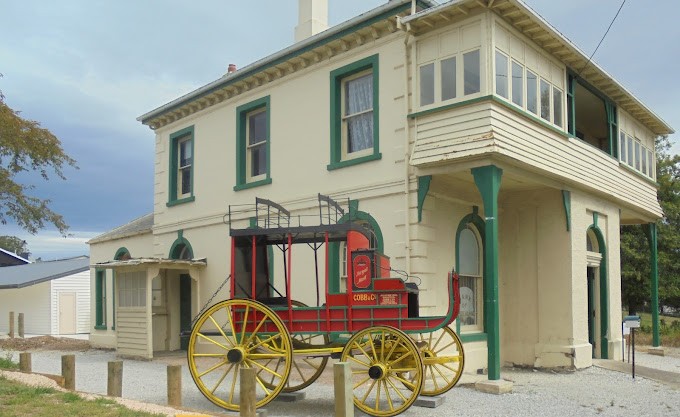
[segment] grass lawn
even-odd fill
[[[96,416],[114,417],[159,416],[154,414],[130,410],[109,399],[103,398],[92,401],[84,399],[75,393],[58,391],[51,388],[37,387],[32,387],[0,377],[0,414],[4,417],[43,417],[66,416]]]

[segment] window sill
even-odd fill
[[[375,160],[380,160],[382,156],[381,153],[378,152],[373,154],[357,158],[345,160],[341,161],[333,162],[327,165],[327,169],[329,171],[355,165]]]
[[[96,330],[107,330],[107,326],[105,325],[95,325],[94,328]]]
[[[234,191],[238,191],[242,190],[256,187],[264,185],[271,184],[273,179],[269,178],[249,183],[238,184],[232,188]]]
[[[166,204],[167,207],[170,207],[178,205],[195,201],[195,196],[191,196],[185,198],[174,200],[168,201]]]
[[[460,334],[459,336],[461,340],[461,342],[465,343],[472,342],[487,341],[488,337],[486,333],[472,333],[468,334]]]
[[[629,166],[626,162],[620,161],[619,162],[619,166],[628,171],[634,175],[645,181],[658,188],[659,186],[658,182],[642,173],[634,168]]]

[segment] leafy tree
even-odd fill
[[[62,234],[66,233],[68,226],[62,216],[51,210],[49,206],[50,200],[28,195],[35,186],[20,184],[15,177],[22,172],[38,171],[44,180],[49,180],[49,173],[54,172],[60,179],[65,179],[63,172],[65,165],[76,168],[76,162],[65,153],[58,138],[45,128],[41,128],[38,122],[22,118],[19,112],[12,109],[4,101],[4,96],[0,90],[0,224],[6,224],[10,219],[25,230],[34,234],[48,224],[54,225]]]
[[[7,250],[26,258],[30,255],[27,245],[26,241],[14,236],[0,236],[0,248]]]
[[[658,192],[657,197],[664,212],[664,217],[657,222],[659,290],[659,306],[668,306],[676,309],[680,308],[680,156],[670,154],[671,142],[665,137],[657,141],[656,147]],[[649,244],[642,228],[638,225],[621,226],[621,270],[623,304],[627,306],[631,315],[650,302],[650,285]]]

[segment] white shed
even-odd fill
[[[9,333],[9,312],[14,311],[16,321],[20,312],[24,314],[25,334],[58,335],[89,333],[90,315],[90,288],[89,257],[83,256],[67,259],[34,263],[0,268],[0,333]]]

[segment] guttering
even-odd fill
[[[521,0],[506,0],[506,2],[516,7],[526,16],[548,33],[559,39],[570,52],[578,56],[583,61],[578,64],[585,64],[589,59],[589,55],[586,54],[565,36]],[[636,106],[646,113],[653,119],[655,124],[662,128],[662,131],[655,131],[655,129],[650,129],[656,134],[671,134],[675,133],[674,129],[660,117],[657,115],[608,73],[593,61],[589,60],[588,66],[594,68],[605,80],[623,93],[633,102],[632,106]],[[471,0],[452,0],[452,1],[432,7],[414,14],[405,17],[401,19],[401,23],[405,24],[434,15],[444,10],[457,7],[467,3],[472,3],[479,4],[481,3]],[[578,69],[572,64],[572,69]]]
[[[398,8],[400,12],[410,7],[412,0],[392,0],[387,3],[306,39],[271,55],[246,66],[236,72],[227,74],[219,79],[180,97],[137,118],[140,123],[147,124],[151,120],[188,103],[255,74],[259,72],[264,68],[284,62],[296,55],[314,49],[339,36],[356,31],[357,27],[381,16],[387,17]],[[419,3],[426,7],[433,7],[438,4],[430,0],[418,0]]]

